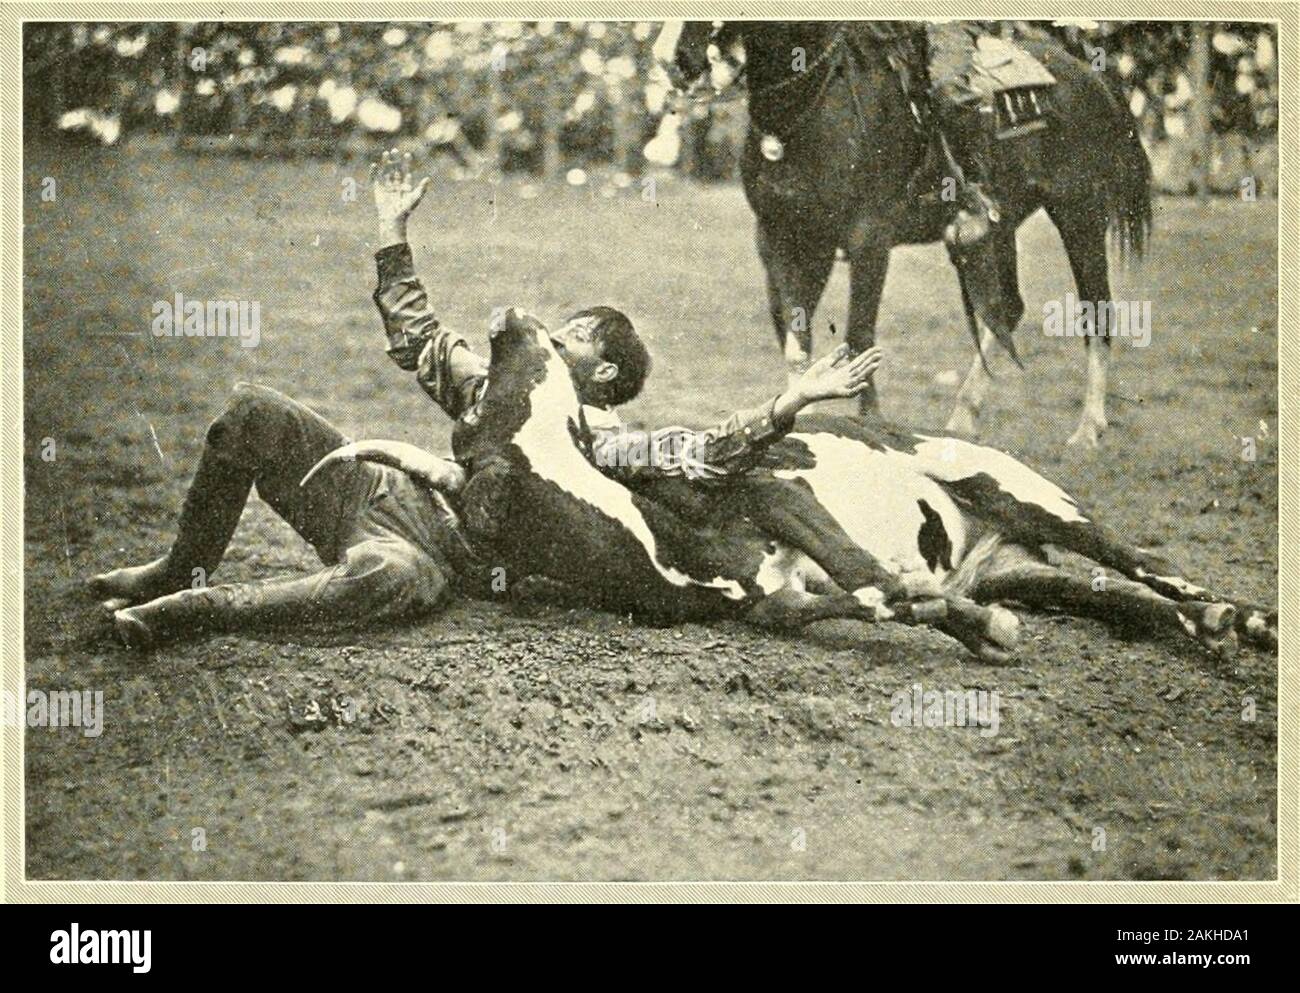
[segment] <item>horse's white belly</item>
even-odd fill
[[[826,433],[792,433],[790,437],[807,445],[817,462],[814,468],[777,471],[777,477],[803,480],[846,533],[890,570],[908,572],[928,569],[917,539],[926,520],[919,501],[924,501],[939,517],[952,545],[951,562],[955,569],[968,549],[970,531],[963,513],[940,486],[921,472],[914,456],[892,450],[878,451],[863,443]],[[948,572],[940,565],[933,572],[942,579]]]

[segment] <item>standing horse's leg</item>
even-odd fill
[[[1106,247],[1107,222],[1105,215],[1074,207],[1052,209],[1047,210],[1060,234],[1070,263],[1081,303],[1090,303],[1098,317],[1111,298]],[[1108,368],[1110,356],[1110,326],[1103,328],[1095,321],[1092,328],[1095,333],[1084,337],[1088,360],[1087,386],[1080,423],[1067,444],[1096,449],[1099,436],[1108,426],[1105,410]]]
[[[789,381],[792,385],[809,367],[812,347],[812,319],[833,267],[836,246],[826,240],[795,239],[777,234],[760,222],[757,237],[758,252],[765,268],[769,310],[778,341],[786,361]]]
[[[948,432],[978,436],[978,421],[986,393],[992,379],[987,363],[991,362],[998,345],[998,338],[994,331],[981,321],[972,300],[964,268],[957,267],[964,311],[972,337],[977,343],[977,353],[958,393],[955,406],[946,427]],[[991,249],[996,259],[996,296],[988,302],[996,318],[1012,334],[1024,313],[1024,304],[1019,291],[1015,226],[1007,225],[995,230],[996,241]]]
[[[1087,336],[1085,342],[1088,377],[1080,424],[1068,441],[1069,445],[1096,449],[1099,445],[1099,436],[1109,427],[1105,412],[1105,401],[1107,389],[1107,375],[1110,357],[1110,337]]]
[[[978,421],[985,395],[992,379],[986,364],[991,358],[996,345],[996,339],[992,331],[980,324],[963,285],[962,290],[963,304],[969,329],[977,342],[977,353],[958,393],[955,406],[945,427],[948,432],[974,437],[978,435]]]
[[[853,354],[857,354],[875,345],[875,326],[888,267],[890,250],[887,245],[869,244],[859,249],[851,256],[850,299],[847,340]],[[859,395],[859,411],[862,416],[879,413],[878,396],[873,379],[866,391]]]

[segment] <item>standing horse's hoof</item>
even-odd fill
[[[973,437],[978,437],[978,418],[976,413],[966,406],[957,406],[953,411],[945,427],[945,432]]]
[[[1100,446],[1099,440],[1100,434],[1098,427],[1090,422],[1081,423],[1074,433],[1067,442],[1067,446],[1074,448],[1088,450],[1097,450]]]

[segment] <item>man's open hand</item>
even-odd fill
[[[384,153],[379,162],[371,164],[370,173],[381,237],[381,247],[406,241],[406,221],[421,201],[431,181],[427,176],[418,185],[413,185],[411,173],[411,153],[401,154],[394,149]]]
[[[797,389],[802,398],[809,402],[827,399],[853,397],[865,391],[869,386],[873,375],[883,361],[883,351],[878,347],[873,347],[855,356],[851,355],[848,344],[843,344],[810,367],[797,382]]]

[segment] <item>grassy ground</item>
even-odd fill
[[[87,154],[27,148],[25,364],[27,687],[102,689],[107,713],[102,737],[36,728],[26,736],[27,874],[38,879],[607,879],[1272,878],[1275,854],[1276,659],[1247,651],[1226,667],[1181,641],[1124,641],[1098,623],[1028,615],[1019,664],[999,670],[976,665],[947,639],[921,630],[824,625],[800,639],[776,639],[733,624],[647,630],[603,614],[470,603],[415,624],[352,632],[278,632],[201,640],[139,658],[119,649],[79,588],[84,575],[164,549],[206,425],[237,380],[265,382],[315,407],[353,437],[390,436],[445,450],[446,420],[386,358],[374,308],[368,202],[341,199],[346,170],[330,164],[183,158],[149,148]],[[1118,283],[1118,298],[1154,301],[1153,341],[1145,351],[1117,345],[1111,404],[1113,429],[1100,456],[1063,455],[1083,391],[1083,347],[1021,328],[1024,375],[1001,363],[985,436],[1058,479],[1139,543],[1158,546],[1214,587],[1271,604],[1277,596],[1275,205],[1261,204],[1161,202],[1153,260]],[[663,179],[652,204],[629,192],[551,187],[526,200],[518,186],[439,184],[413,226],[416,257],[443,318],[481,344],[492,307],[515,302],[547,316],[603,301],[629,310],[657,357],[651,384],[630,419],[705,424],[778,388],[784,372],[767,324],[749,213],[737,188],[700,189]],[[953,276],[939,249],[896,251],[879,329],[890,358],[879,379],[887,415],[906,422],[942,424],[956,389],[937,375],[970,363]],[[984,688],[1000,693],[1001,733],[893,728],[889,697],[919,681],[928,689]],[[259,300],[262,344],[150,336],[151,305],[180,291],[190,298]],[[261,505],[252,505],[218,580],[315,569],[309,550]],[[1055,232],[1036,220],[1022,232],[1022,282],[1030,318],[1071,286]],[[847,273],[837,270],[817,325],[844,324]],[[313,702],[356,719],[301,720]],[[1242,436],[1258,436],[1256,462],[1242,461]],[[44,176],[57,178],[57,202],[39,200]]]

